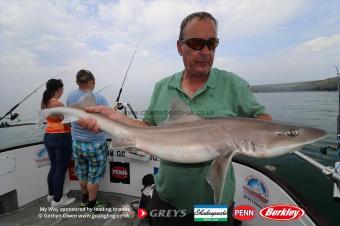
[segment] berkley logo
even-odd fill
[[[265,218],[272,220],[282,221],[295,220],[301,218],[304,214],[305,213],[304,210],[296,206],[288,205],[280,204],[282,205],[274,205],[266,207],[260,210],[260,215]]]
[[[125,179],[129,176],[128,171],[127,169],[121,166],[117,166],[113,168],[112,171],[112,175],[117,178],[120,179]]]

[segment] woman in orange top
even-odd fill
[[[44,140],[44,144],[48,152],[51,165],[51,167],[47,177],[49,194],[46,199],[50,202],[52,207],[59,207],[66,206],[74,202],[76,198],[69,198],[65,195],[63,195],[63,189],[66,171],[71,159],[72,151],[72,142],[70,126],[60,122],[63,120],[63,116],[56,115],[47,117],[47,126],[45,130]],[[61,80],[51,79],[46,84],[46,89],[44,92],[41,104],[41,109],[65,106],[59,99],[62,95],[63,91],[63,84]]]

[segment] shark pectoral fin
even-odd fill
[[[96,100],[94,94],[91,92],[85,95],[76,103],[69,105],[69,107],[77,108],[80,109],[84,109],[86,107],[92,106],[96,106],[97,104],[96,105]]]
[[[232,159],[232,157],[235,152],[232,152],[225,155],[222,155],[215,159],[209,169],[208,173],[206,177],[206,181],[209,183],[212,188],[214,195],[214,204],[219,205],[221,201],[227,172]]]
[[[131,148],[136,147],[135,143],[132,141],[126,138],[122,137],[111,137],[111,147],[114,148]]]

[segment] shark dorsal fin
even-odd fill
[[[193,113],[193,111],[188,107],[186,103],[182,101],[179,97],[172,97],[171,102],[168,119],[164,122],[159,125],[168,125],[173,124],[190,122],[200,120],[201,118]]]
[[[83,109],[86,107],[92,106],[96,106],[97,104],[96,105],[96,100],[94,94],[91,92],[88,93],[81,98],[78,102],[70,105],[69,106],[74,108]]]

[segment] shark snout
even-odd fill
[[[327,133],[323,130],[317,128],[305,127],[297,128],[299,127],[290,127],[276,132],[276,134],[269,142],[265,144],[265,148],[255,154],[259,157],[274,157],[280,155],[289,153],[297,150],[305,145],[313,143],[323,139],[327,136]]]
[[[300,130],[303,131],[299,134],[301,134],[300,141],[306,144],[311,143],[324,139],[327,135],[326,131],[316,128],[306,127]]]

